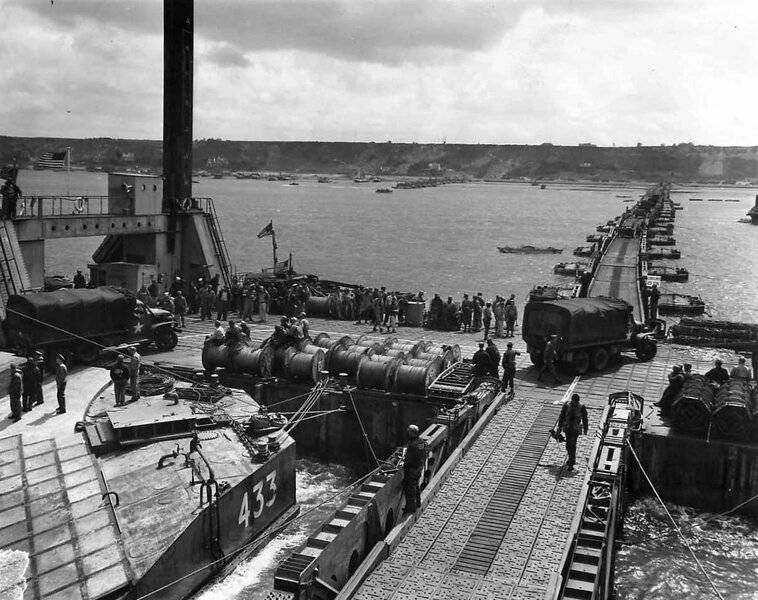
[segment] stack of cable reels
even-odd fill
[[[672,404],[671,411],[671,419],[673,427],[677,430],[686,433],[705,437],[710,422],[715,396],[715,391],[711,384],[702,375],[696,374],[685,381],[679,393]]]
[[[716,396],[715,405],[711,419],[711,435],[715,438],[737,441],[747,440],[751,433],[754,413],[754,399],[751,395],[749,382],[741,379],[731,379],[720,387]]]
[[[423,360],[423,364],[401,364],[396,370],[392,387],[392,391],[397,393],[410,394],[425,396],[430,385],[434,382],[441,372],[442,361],[440,357],[436,357],[431,360]],[[421,359],[409,359],[408,363],[412,361],[415,362]]]

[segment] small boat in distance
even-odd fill
[[[578,257],[591,257],[595,253],[595,249],[594,245],[592,246],[581,246],[574,249],[573,254]]]
[[[554,265],[554,274],[566,276],[573,276],[577,277],[583,274],[587,270],[589,269],[589,264],[585,262],[562,262]]]
[[[652,265],[648,267],[647,274],[661,277],[661,281],[680,282],[687,282],[689,275],[689,271],[685,268],[676,268],[664,265]]]
[[[377,188],[374,193],[388,194],[393,193],[393,190],[390,188]]]
[[[696,296],[672,293],[664,293],[660,295],[658,306],[658,312],[662,315],[700,315],[705,313],[705,304],[703,300]]]
[[[563,248],[545,247],[537,247],[529,245],[525,245],[517,247],[505,246],[497,246],[498,250],[502,253],[531,254],[558,254],[563,252]]]
[[[572,297],[573,288],[550,286],[543,286],[537,285],[529,292],[528,301],[533,302],[537,302],[561,299],[567,299]]]
[[[330,179],[328,177],[324,176],[318,176],[317,181],[319,183],[330,183]]]

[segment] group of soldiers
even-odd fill
[[[668,376],[668,384],[662,395],[661,400],[654,405],[660,407],[662,416],[669,416],[674,402],[687,380],[697,374],[692,371],[692,365],[687,362],[682,365],[674,365]],[[713,367],[702,376],[716,388],[720,387],[730,380],[742,380],[750,382],[754,377],[758,379],[758,373],[754,373],[747,365],[745,357],[739,357],[738,364],[729,371],[722,366],[722,360],[716,359]]]
[[[483,330],[485,339],[490,338],[490,332],[494,325],[494,337],[514,337],[514,331],[518,316],[514,293],[507,300],[498,294],[492,302],[486,302],[481,292],[474,295],[464,294],[460,304],[453,301],[452,297],[448,297],[445,303],[439,294],[435,294],[431,302],[427,325],[431,329],[450,331],[457,331],[461,330],[465,333],[475,333]]]
[[[43,390],[44,364],[43,356],[40,352],[36,352],[31,356],[29,356],[23,366],[12,364],[10,368],[9,395],[10,413],[7,417],[13,421],[19,421],[22,417],[22,413],[31,412],[34,407],[44,404]],[[66,410],[66,401],[65,394],[68,372],[64,356],[60,353],[55,360],[55,376],[58,406],[57,414],[64,414]]]
[[[125,394],[127,385],[129,385],[131,393],[131,401],[137,401],[140,397],[140,382],[139,377],[141,365],[141,357],[134,346],[130,346],[126,351],[129,358],[129,362],[125,364],[125,357],[122,353],[117,355],[115,364],[110,368],[110,377],[114,385],[115,407],[125,406],[126,402]]]
[[[516,371],[516,356],[522,354],[513,348],[513,343],[508,341],[506,350],[503,352],[502,357],[497,346],[491,338],[487,338],[485,342],[479,342],[479,348],[474,354],[472,358],[472,362],[474,366],[474,374],[478,376],[488,376],[499,378],[499,367],[503,366],[503,373],[501,383],[501,391],[505,392],[508,391],[512,394],[514,391],[514,379]]]

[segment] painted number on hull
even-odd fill
[[[265,478],[254,485],[252,490],[253,500],[253,509],[252,516],[253,520],[260,517],[265,507],[271,507],[275,503],[277,490],[276,481],[276,471],[272,471]],[[250,519],[251,515],[249,501],[247,492],[244,492],[239,513],[238,523],[247,528],[250,524]],[[268,487],[268,501],[264,496],[264,487]]]

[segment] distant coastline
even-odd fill
[[[669,146],[601,147],[585,144],[570,146],[551,145],[428,144],[380,142],[254,142],[205,139],[194,142],[193,157],[194,168],[198,171],[211,167],[230,174],[236,171],[272,173],[319,174],[352,177],[362,174],[381,177],[460,177],[492,181],[640,182],[666,180],[690,184],[751,186],[758,183],[758,147],[722,147],[681,144]],[[157,172],[162,168],[162,141],[103,138],[72,139],[0,136],[0,165],[16,160],[21,168],[33,167],[41,154],[70,147],[72,169],[103,170],[142,169]]]

